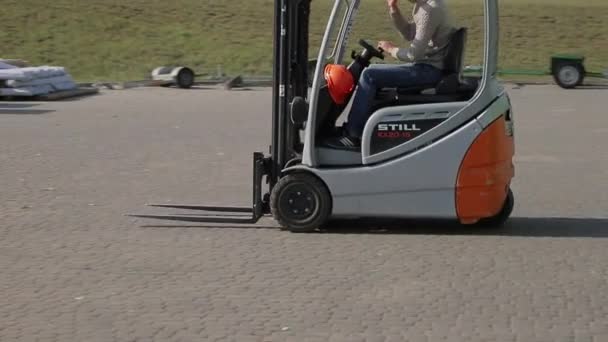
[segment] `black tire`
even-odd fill
[[[513,211],[514,207],[514,195],[511,189],[509,189],[505,202],[500,212],[494,216],[489,218],[483,219],[477,224],[484,227],[499,227],[505,224],[510,217]]]
[[[560,63],[555,70],[553,77],[555,81],[561,88],[568,89],[572,89],[582,84],[585,76],[585,72],[584,69],[580,63],[572,62],[568,62],[564,63]]]
[[[180,88],[184,88],[186,89],[191,87],[194,83],[195,76],[193,71],[189,68],[183,68],[178,72],[177,79],[177,84]]]
[[[276,221],[286,230],[296,233],[304,233],[314,231],[322,226],[327,220],[331,214],[332,206],[331,195],[324,183],[310,174],[300,173],[285,176],[279,180],[272,190],[270,199],[271,211]]]

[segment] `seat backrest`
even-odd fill
[[[460,75],[462,71],[463,67],[465,51],[467,39],[467,27],[463,27],[456,30],[452,35],[448,46],[448,50],[444,62],[444,70],[445,74],[456,74]]]

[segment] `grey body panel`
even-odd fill
[[[427,104],[408,106],[397,106],[381,109],[375,112],[370,118],[366,124],[363,135],[363,164],[371,164],[393,158],[399,155],[411,152],[421,147],[429,144],[451,132],[476,116],[493,101],[504,93],[504,89],[495,78],[487,80],[483,80],[480,85],[477,94],[469,102],[455,103]],[[401,113],[412,113],[412,112],[422,111],[431,115],[435,112],[449,111],[449,116],[447,120],[422,135],[388,151],[374,155],[370,155],[370,139],[376,124],[385,120],[386,116],[397,115]]]
[[[510,109],[508,97],[496,78],[498,38],[498,11],[497,0],[485,0],[485,31],[484,62],[482,78],[476,93],[469,101],[461,102],[400,106],[380,109],[372,115],[365,128],[361,155],[327,150],[315,146],[315,134],[318,93],[322,83],[323,53],[327,47],[330,28],[336,23],[336,10],[339,0],[335,0],[334,7],[321,48],[310,96],[310,106],[305,130],[302,164],[285,169],[285,173],[301,171],[313,173],[326,184],[332,195],[332,217],[360,217],[364,216],[406,218],[417,217],[456,218],[455,192],[458,174],[463,159],[471,145],[485,127]],[[386,151],[371,155],[370,139],[376,124],[385,121],[408,121],[414,118],[446,118],[443,122],[418,137]],[[360,158],[363,165],[353,166],[339,166],[348,162]],[[319,167],[320,164],[334,164],[329,167]]]
[[[461,162],[470,145],[481,130],[481,126],[474,120],[453,134],[433,144],[405,156],[373,166],[364,166],[352,168],[324,169],[308,169],[326,183],[332,195],[333,203],[332,215],[336,217],[358,215],[380,217],[455,217],[454,187]]]
[[[442,139],[411,153],[374,165],[364,165],[356,167],[330,168],[311,168],[305,165],[300,165],[284,170],[288,172],[299,170],[313,173],[327,185],[332,195],[333,204],[332,217],[361,217],[365,216],[403,218],[456,218],[455,192],[458,174],[464,156],[483,129],[502,115],[510,108],[508,97],[504,94],[481,113],[466,124]]]

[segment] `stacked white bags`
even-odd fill
[[[0,96],[30,96],[43,95],[59,91],[75,89],[77,86],[71,77],[63,67],[44,66],[36,67],[26,67],[20,68],[4,62],[0,61]]]

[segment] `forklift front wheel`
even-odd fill
[[[322,182],[312,175],[301,173],[296,173],[287,175],[281,178],[274,187],[271,194],[270,201],[272,213],[275,219],[284,229],[296,233],[302,233],[311,232],[322,226],[327,220],[331,213],[331,196],[327,188]]]

